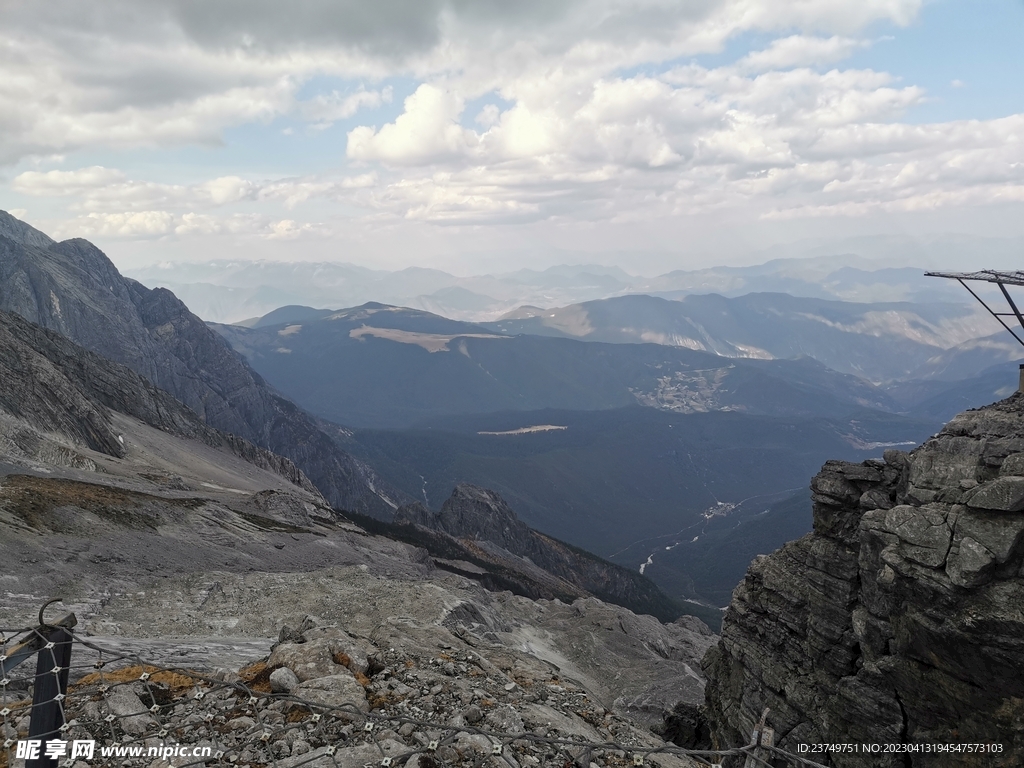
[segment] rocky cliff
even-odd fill
[[[1024,496],[1024,395],[1016,394],[1003,402],[958,415],[939,433],[910,454],[889,450],[883,459],[856,464],[829,462],[813,480],[814,532],[754,561],[725,615],[721,641],[705,657],[707,707],[717,740],[726,744],[748,739],[765,706],[779,745],[795,751],[799,744],[832,743],[909,745],[891,753],[809,754],[811,758],[834,766],[1019,766],[1024,749]],[[1000,752],[925,752],[921,744],[999,744]]]
[[[107,257],[92,244],[79,238],[58,243],[0,210],[0,307],[56,332],[103,357],[124,364],[191,408],[210,426],[241,437],[297,463],[334,506],[389,518],[402,495],[389,489],[370,468],[344,451],[299,408],[276,393],[214,332],[167,289],[151,290],[121,275]]]
[[[497,559],[502,551],[557,578],[566,592],[558,597],[588,594],[667,621],[676,618],[681,611],[655,584],[639,574],[536,531],[525,524],[496,492],[469,484],[459,484],[437,513],[417,503],[400,508],[396,514],[395,522],[405,522],[448,536],[466,550],[469,558],[507,563],[508,557]]]

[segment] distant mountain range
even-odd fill
[[[994,367],[986,379],[896,381],[883,387],[831,369],[811,356],[872,369],[877,375],[907,374],[939,362],[941,338],[972,333],[979,317],[965,305],[861,304],[756,293],[747,297],[693,296],[681,302],[637,296],[615,298],[495,323],[465,323],[422,311],[373,303],[340,311],[285,306],[245,327],[214,325],[270,383],[314,414],[349,427],[324,426],[344,448],[375,468],[401,491],[435,508],[455,483],[466,482],[498,490],[530,525],[633,568],[641,567],[671,596],[723,603],[756,550],[807,531],[807,505],[781,505],[827,457],[867,458],[888,446],[911,445],[935,431],[947,413],[991,400],[984,387],[1000,391],[1016,382],[1015,372]],[[676,334],[668,343],[642,343],[653,333]],[[1005,359],[1014,352],[994,342],[991,348]],[[629,520],[629,539],[623,537],[622,520]],[[795,359],[765,359],[803,353]]]
[[[314,414],[339,423],[365,427],[406,427],[434,417],[546,408],[605,409],[640,404],[681,412],[731,410],[770,415],[838,415],[864,407],[893,411],[899,408],[883,391],[856,377],[835,372],[809,357],[793,360],[730,359],[709,352],[656,344],[612,344],[524,334],[514,336],[479,325],[459,322],[421,311],[369,303],[357,308],[331,313],[311,312],[304,321],[254,327],[214,326],[268,382]],[[288,317],[299,317],[295,308],[287,308]]]
[[[0,310],[0,511],[0,554],[21,553],[11,579],[24,584],[56,575],[76,582],[74,591],[119,588],[159,569],[161,577],[205,567],[233,570],[306,570],[351,562],[354,548],[407,557],[428,573],[437,567],[470,578],[490,589],[511,591],[529,597],[571,601],[592,595],[673,621],[683,609],[642,575],[529,529],[495,492],[459,484],[437,517],[416,503],[402,506],[394,526],[357,513],[335,511],[297,464],[236,435],[215,429],[196,412],[131,368],[85,349],[60,333],[34,324],[18,313]],[[13,289],[4,300],[30,310],[24,298],[48,290],[59,321],[73,328],[91,310],[104,307],[103,299],[83,277],[99,272],[117,298],[118,275],[100,271],[104,262],[80,242],[70,253],[84,255],[76,264],[58,257],[66,254],[39,232],[17,229],[17,221],[2,220],[0,261]],[[227,350],[222,370],[206,370],[198,386],[225,387],[236,373]],[[180,363],[140,330],[137,339],[156,366]],[[131,329],[131,311],[107,320],[108,344],[121,355],[116,336]],[[341,449],[326,432],[316,432],[337,457],[344,457],[351,466],[366,467]],[[229,413],[241,419],[248,413],[228,401],[205,415]],[[358,518],[372,532],[390,534],[391,542],[375,541],[349,520]],[[31,568],[39,559],[26,556],[51,544],[44,568]],[[364,476],[383,487],[387,485],[367,469]],[[89,552],[89,564],[78,564],[79,552]],[[174,327],[161,327],[164,338],[174,335]],[[70,546],[77,553],[66,559],[61,551]]]
[[[467,321],[492,321],[523,305],[548,308],[631,294],[643,294],[675,299],[694,294],[715,293],[729,297],[767,291],[820,299],[861,302],[970,303],[958,286],[923,276],[924,268],[890,267],[890,262],[865,259],[848,254],[797,258],[777,258],[756,266],[677,270],[655,277],[634,276],[619,268],[593,264],[558,265],[544,270],[527,269],[491,275],[457,276],[438,270],[415,267],[393,272],[340,263],[293,263],[237,260],[202,263],[167,263],[131,270],[128,274],[146,285],[171,289],[198,315],[209,321],[235,323],[254,319],[287,304],[329,308],[354,306],[373,301],[404,306]]]
[[[662,283],[684,292],[682,300],[628,294],[545,309],[518,307],[500,320],[470,322],[419,309],[372,302],[340,310],[285,303],[242,325],[205,324],[166,288],[149,289],[121,275],[98,249],[81,239],[58,243],[6,214],[0,214],[0,305],[132,370],[195,410],[202,422],[290,459],[335,506],[389,521],[398,506],[421,499],[424,523],[460,482],[499,491],[527,525],[649,576],[673,597],[722,604],[749,558],[807,526],[806,509],[791,499],[826,458],[865,459],[886,447],[914,444],[937,428],[945,416],[1016,385],[1015,348],[996,338],[978,340],[989,321],[965,303],[857,303],[763,292],[741,296],[687,295],[681,284],[695,275],[674,273]],[[608,291],[631,277],[619,271],[588,266],[501,276],[553,296]],[[477,293],[431,270],[411,270],[402,278],[453,302],[516,294]],[[408,539],[449,552],[467,552],[427,525]],[[520,571],[512,582],[527,593],[566,588]],[[743,273],[763,288],[795,265],[779,262],[766,273]],[[239,271],[270,280],[281,265],[238,266]],[[339,273],[326,269],[318,276],[326,291]],[[472,567],[507,568],[505,555]],[[348,276],[369,281],[375,273],[356,270]],[[295,267],[294,285],[310,279]]]

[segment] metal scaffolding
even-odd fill
[[[1024,347],[1024,340],[1004,321],[1003,317],[1015,317],[1024,331],[1024,316],[1006,288],[1007,285],[1018,286],[1024,286],[1024,271],[1010,271],[982,270],[981,271],[960,273],[954,272],[926,272],[925,276],[930,276],[954,279],[961,283],[982,306],[989,311],[1020,344]],[[968,281],[979,281],[997,284],[1011,311],[1007,312],[997,312],[987,303],[968,285]]]

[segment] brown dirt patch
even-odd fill
[[[157,505],[195,508],[205,503],[201,498],[169,499],[107,486],[64,479],[17,475],[9,475],[0,488],[0,503],[30,526],[40,530],[55,530],[56,522],[51,514],[54,509],[69,507],[83,509],[119,526],[137,530],[155,530],[157,522],[155,515],[145,512]]]
[[[269,666],[264,659],[249,665],[239,671],[239,675],[242,682],[251,690],[255,692],[268,694],[271,693],[271,688],[269,678],[272,672],[279,668],[279,666]]]
[[[139,681],[142,674],[148,672],[150,676],[147,681],[168,686],[172,695],[179,695],[193,688],[202,681],[198,678],[194,678],[178,672],[162,670],[148,665],[133,665],[106,672],[95,672],[85,676],[74,685],[70,686],[71,690],[94,685],[127,683]]]

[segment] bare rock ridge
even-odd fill
[[[496,492],[469,484],[459,484],[438,512],[432,512],[419,503],[403,506],[396,513],[395,522],[411,524],[448,537],[466,552],[467,559],[506,565],[506,571],[523,571],[524,563],[555,577],[566,594],[538,594],[544,597],[589,595],[667,620],[675,619],[681,611],[657,586],[641,575],[536,531],[523,522]],[[519,567],[509,566],[510,559],[519,561]]]
[[[75,239],[59,243],[0,210],[0,308],[59,333],[91,351],[132,369],[191,408],[210,426],[238,436],[292,460],[301,468],[334,506],[389,518],[403,496],[374,475],[374,471],[345,452],[298,407],[276,393],[214,332],[167,289],[152,290],[124,277],[101,251],[85,240]]]
[[[910,453],[887,450],[884,459],[854,464],[829,461],[813,480],[814,532],[754,561],[725,615],[721,640],[705,657],[707,707],[717,740],[727,744],[749,736],[764,707],[771,708],[769,720],[783,749],[802,743],[1001,743],[1001,753],[831,754],[835,766],[1018,766],[1024,745],[1024,495],[1024,395],[1016,394],[1004,401],[958,415],[938,434]]]
[[[258,447],[237,436],[220,432],[204,423],[188,408],[127,367],[109,361],[78,346],[59,334],[29,323],[18,315],[0,310],[0,411],[34,430],[27,430],[15,423],[7,424],[0,432],[2,438],[16,446],[26,455],[33,455],[33,445],[40,443],[42,434],[56,432],[75,444],[119,459],[125,455],[125,443],[111,417],[114,412],[135,418],[145,424],[176,436],[200,441],[209,446],[226,448],[249,463],[280,475],[301,489],[317,493],[308,478],[289,460]]]

